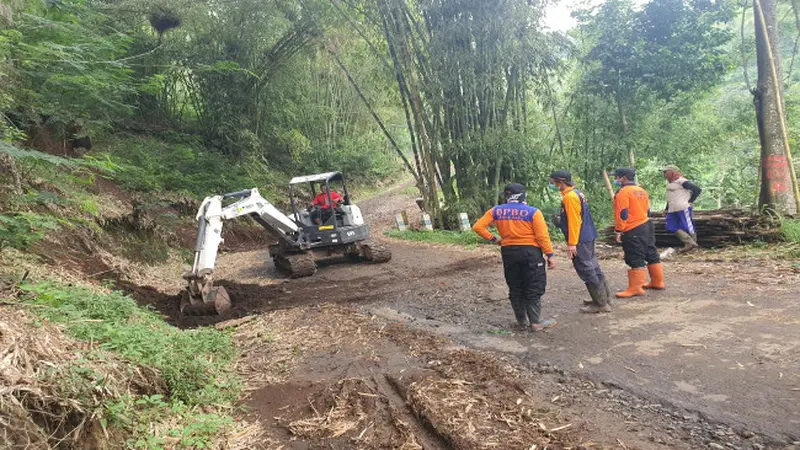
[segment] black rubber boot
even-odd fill
[[[675,253],[682,254],[687,253],[694,250],[698,248],[698,245],[693,235],[691,235],[685,231],[681,230],[676,232],[676,236],[684,243],[684,247],[680,249]]]
[[[616,298],[615,297],[612,293],[607,280],[606,278],[602,278],[602,283],[604,294],[605,294],[606,304],[610,306],[613,306],[612,299]]]
[[[605,288],[602,284],[598,285],[586,284],[587,288],[593,300],[593,304],[582,308],[580,312],[589,313],[612,312],[611,307],[608,305]]]

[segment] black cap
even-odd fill
[[[631,168],[618,168],[614,171],[613,176],[618,177],[624,177],[631,181],[635,180],[635,169]]]
[[[505,186],[503,193],[507,202],[526,202],[526,189],[523,185],[516,183],[512,183]]]
[[[511,183],[507,185],[506,185],[503,193],[507,195],[512,194],[520,194],[525,193],[526,190],[524,186],[520,184],[516,183]]]
[[[563,182],[570,186],[574,185],[570,171],[564,170],[558,170],[551,173],[550,178],[554,179],[554,180],[559,182]]]

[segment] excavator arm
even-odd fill
[[[229,296],[224,287],[213,287],[213,276],[219,245],[223,242],[222,229],[224,221],[243,216],[250,216],[267,230],[285,239],[294,241],[299,238],[300,229],[294,220],[284,214],[260,195],[259,190],[254,188],[249,190],[207,197],[203,201],[197,213],[198,232],[194,250],[194,259],[191,271],[184,274],[183,278],[187,281],[187,288],[181,303],[181,312],[188,314],[220,314],[229,309],[231,304]],[[229,199],[239,199],[230,205],[223,206],[223,201]]]

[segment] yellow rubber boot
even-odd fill
[[[643,286],[646,289],[650,289],[661,290],[665,289],[665,285],[664,281],[662,265],[661,263],[654,264],[648,265],[648,270],[650,278],[650,283]]]
[[[646,291],[641,287],[646,283],[647,272],[645,268],[638,268],[634,269],[629,269],[628,274],[628,288],[625,290],[614,294],[619,298],[626,298],[644,295]]]

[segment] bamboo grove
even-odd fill
[[[653,0],[643,3],[615,0],[573,10],[574,27],[554,32],[547,16],[550,3],[526,0],[203,0],[0,0],[0,132],[4,141],[35,147],[46,141],[77,142],[85,134],[101,144],[94,152],[163,170],[163,178],[184,170],[219,172],[219,165],[229,166],[224,185],[264,184],[302,172],[342,170],[369,184],[404,171],[411,176],[437,226],[454,226],[456,212],[475,214],[494,203],[505,182],[525,183],[538,203],[550,209],[558,202],[546,188],[546,175],[555,167],[571,169],[591,195],[603,193],[603,171],[621,165],[635,165],[642,183],[659,188],[658,166],[675,162],[707,188],[703,207],[772,205],[782,212],[793,212],[793,168],[790,151],[796,141],[797,73],[794,69],[800,20],[793,3],[757,0],[751,5],[725,0]],[[209,178],[198,174],[186,182],[192,192],[221,188],[202,183]],[[764,12],[770,36],[760,31],[758,11]],[[769,46],[775,71],[763,53]]]

